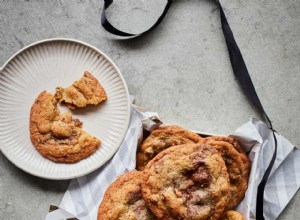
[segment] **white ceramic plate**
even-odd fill
[[[23,170],[33,175],[49,179],[68,179],[78,177],[89,173],[98,168],[111,158],[118,149],[126,133],[128,127],[130,115],[130,101],[127,86],[120,72],[113,62],[102,52],[96,48],[80,41],[67,39],[48,39],[28,46],[17,53],[8,60],[1,69],[0,78],[0,144],[2,152],[10,161]],[[109,99],[102,105],[88,107],[84,109],[73,112],[74,117],[79,118],[83,123],[83,129],[101,140],[103,145],[91,156],[75,164],[67,164],[55,163],[41,156],[31,143],[29,133],[29,119],[31,107],[34,101],[41,91],[45,90],[49,92],[54,92],[57,86],[67,87],[82,76],[85,70],[89,71],[97,78],[104,88]],[[66,108],[59,106],[62,111],[68,111]]]

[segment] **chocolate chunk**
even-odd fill
[[[192,174],[192,180],[201,184],[202,185],[209,185],[210,180],[211,178],[208,172],[205,168],[201,167],[199,167],[196,172]]]

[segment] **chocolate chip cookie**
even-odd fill
[[[220,218],[228,201],[230,194],[229,178],[225,164],[222,158],[216,149],[205,143],[200,143],[196,144],[188,144],[171,147],[161,152],[152,160],[147,165],[143,172],[142,179],[142,195],[147,205],[154,214],[160,219],[172,220],[175,219],[205,219],[216,220]]]
[[[195,133],[185,129],[178,126],[162,126],[151,133],[144,141],[138,150],[137,155],[137,170],[143,170],[149,161],[153,158],[160,152],[172,146],[180,145],[184,144],[193,143],[199,143],[203,139],[199,135]]]
[[[247,189],[248,185],[248,180],[249,168],[247,165],[247,170],[245,170],[245,165],[240,153],[236,150],[233,144],[235,142],[229,142],[233,138],[221,137],[216,137],[212,136],[205,139],[205,142],[213,147],[220,153],[222,157],[225,162],[226,167],[229,174],[230,184],[231,195],[225,209],[229,210],[235,208],[243,198]],[[246,156],[247,160],[250,160],[247,158]]]
[[[250,162],[248,158],[245,153],[239,145],[237,141],[230,137],[223,137],[213,136],[205,139],[205,142],[215,148],[221,155],[225,163],[229,174],[230,182],[231,195],[227,204],[226,209],[229,210],[235,208],[243,198],[247,189],[248,185],[248,179],[250,168]],[[236,149],[239,148],[239,151]]]
[[[147,207],[141,195],[141,171],[134,171],[121,175],[116,181],[112,183],[106,191],[103,199],[99,207],[98,212],[98,220],[146,220],[152,220],[156,219],[156,218]]]
[[[55,162],[70,163],[75,163],[89,156],[97,150],[101,143],[98,139],[89,134],[82,129],[82,123],[77,119],[73,119],[70,113],[61,113],[57,107],[57,101],[53,95],[44,91],[36,99],[31,109],[30,116],[30,137],[33,144],[38,151],[46,158]]]

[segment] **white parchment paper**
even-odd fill
[[[160,124],[156,113],[152,112],[141,112],[134,105],[131,109],[131,121],[126,135],[119,149],[113,157],[102,167],[90,174],[76,179],[71,180],[70,184],[57,210],[48,213],[45,220],[55,220],[76,218],[82,220],[93,220],[97,219],[97,212],[103,196],[108,186],[119,176],[124,173],[135,169],[136,159],[136,152],[139,141],[142,141],[142,128],[152,129],[156,127]],[[290,142],[280,135],[276,134],[278,142],[278,150],[276,160],[265,189],[264,202],[264,214],[266,220],[272,220],[276,219],[300,187],[300,172],[296,172],[300,170],[300,151],[295,148]],[[272,132],[263,122],[251,118],[250,121],[240,127],[230,135],[238,139],[244,150],[249,153],[249,158],[252,162],[252,166],[249,181],[248,189],[244,198],[237,208],[237,210],[244,214],[248,220],[255,219],[256,199],[257,187],[268,165],[273,153],[274,147]]]

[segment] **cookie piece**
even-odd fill
[[[87,106],[89,104],[96,105],[106,100],[107,96],[105,91],[98,81],[92,74],[87,71],[85,71],[83,76],[80,80],[76,81],[70,86],[66,88],[58,87],[56,88],[56,92],[55,96],[59,103],[63,103],[66,104],[69,109],[74,109]]]
[[[30,137],[33,144],[38,151],[45,157],[55,162],[70,163],[75,163],[95,152],[101,143],[98,139],[89,134],[82,129],[82,123],[77,119],[72,118],[71,113],[61,113],[57,107],[57,101],[53,95],[44,91],[38,97],[35,101],[31,109],[30,118]]]
[[[246,220],[245,216],[244,216],[240,213],[236,211],[230,210],[226,212],[222,215],[221,220]]]
[[[199,135],[195,133],[185,129],[178,126],[162,126],[152,132],[144,141],[138,150],[137,155],[137,170],[143,170],[149,161],[155,157],[158,153],[172,146],[180,145],[184,144],[193,143],[199,143],[203,139]]]
[[[153,220],[157,218],[151,212],[146,205],[141,195],[141,171],[134,171],[122,175],[114,182],[110,185],[106,191],[103,199],[99,207],[98,212],[98,220],[114,220],[118,219],[131,220]]]
[[[207,219],[214,220],[219,219],[224,210],[227,203],[230,192],[229,178],[225,164],[218,151],[207,144],[202,143],[192,144],[180,145],[168,148],[160,153],[152,160],[148,164],[143,172],[142,179],[142,195],[147,205],[154,214],[160,219],[170,220],[177,219]]]
[[[228,203],[225,210],[229,210],[235,208],[244,196],[247,189],[248,183],[248,176],[245,176],[244,163],[239,152],[235,148],[231,143],[226,141],[226,137],[208,137],[203,141],[208,144],[215,148],[221,155],[224,161],[227,168],[229,174],[230,184],[231,195],[229,199]]]

